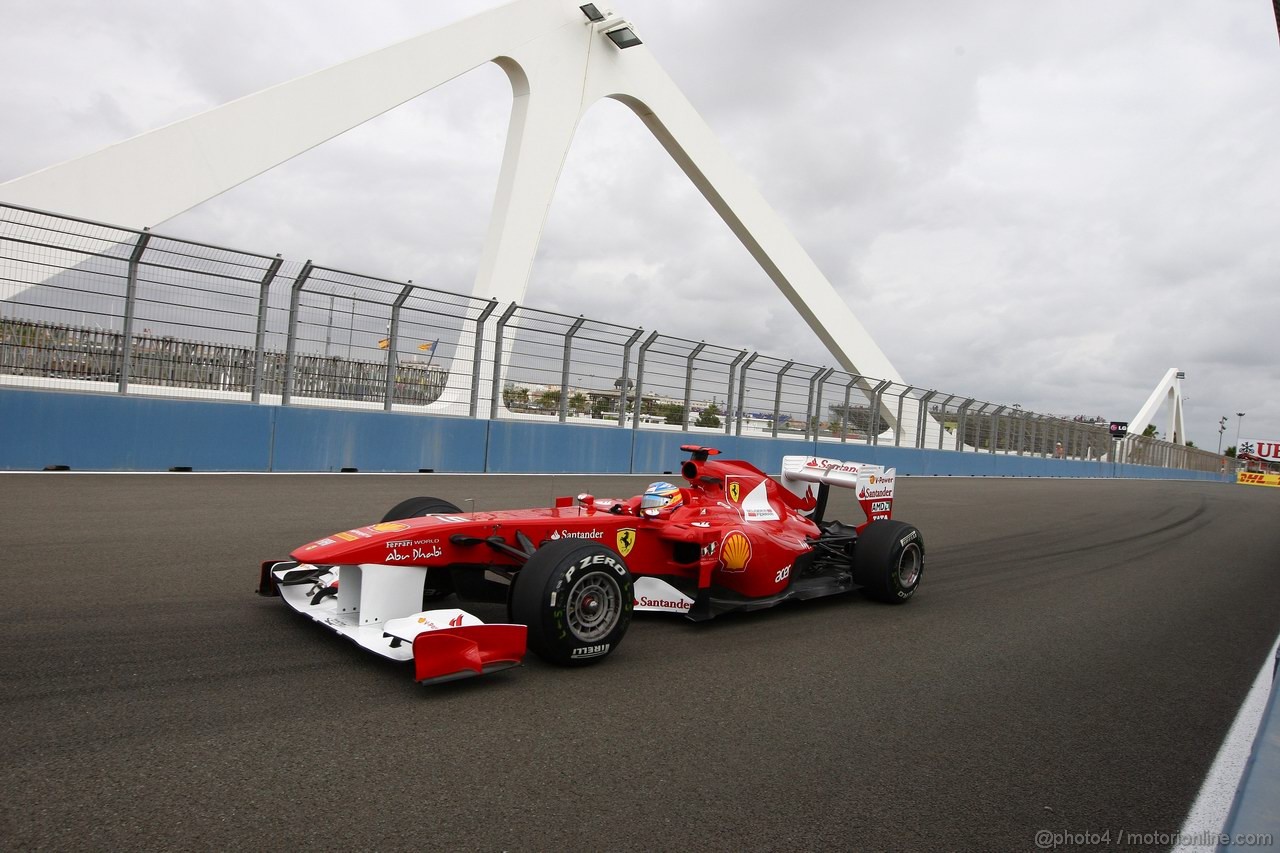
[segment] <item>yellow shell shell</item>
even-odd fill
[[[742,571],[750,560],[751,552],[750,543],[746,536],[740,531],[733,531],[724,540],[721,550],[721,561],[726,570],[733,571]]]

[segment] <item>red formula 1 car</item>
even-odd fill
[[[598,662],[617,650],[635,611],[671,612],[699,622],[729,611],[754,609],[861,588],[871,597],[890,603],[904,603],[915,593],[924,569],[923,535],[913,526],[892,519],[895,471],[872,465],[805,456],[785,456],[778,481],[746,462],[713,460],[715,448],[683,446],[691,455],[680,470],[688,486],[659,482],[631,499],[603,499],[587,494],[557,499],[551,508],[465,513],[439,498],[411,498],[391,509],[380,523],[336,533],[296,549],[288,561],[263,563],[258,592],[282,597],[293,608],[382,656],[414,663],[417,681],[449,681],[520,664],[527,646],[552,664],[579,665]],[[866,520],[857,526],[823,520],[830,486],[853,488]],[[487,624],[461,609],[430,609],[455,593],[460,600],[507,602],[510,624]]]

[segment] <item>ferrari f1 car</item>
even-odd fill
[[[683,488],[662,481],[629,499],[606,499],[587,494],[556,499],[553,507],[468,513],[436,497],[410,498],[391,509],[379,523],[332,534],[296,549],[289,560],[263,563],[258,592],[283,598],[291,607],[381,656],[413,663],[418,682],[448,681],[519,665],[528,647],[550,663],[573,666],[599,662],[617,650],[636,610],[680,614],[693,621],[861,588],[869,597],[898,605],[914,595],[923,574],[925,546],[919,529],[892,519],[895,471],[878,466],[807,456],[785,456],[778,481],[746,462],[714,460],[715,448],[685,445],[691,457],[682,464]],[[824,519],[831,485],[852,488],[866,520],[856,526]],[[438,605],[452,595],[462,601],[506,602],[509,624],[487,624],[464,610]]]

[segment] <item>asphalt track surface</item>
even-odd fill
[[[631,495],[644,478],[0,474],[0,575],[3,579],[0,846],[6,850],[282,849],[429,850],[1034,850],[1037,832],[1176,833],[1280,625],[1280,490],[1191,482],[900,479],[895,515],[920,525],[928,544],[926,571],[918,596],[903,608],[878,604],[854,594],[694,625],[676,617],[638,615],[619,651],[599,666],[564,671],[537,660],[495,676],[428,688],[414,684],[406,668],[382,661],[254,592],[258,562],[323,534],[373,520],[406,495],[433,494],[480,509],[542,504],[557,494]],[[502,618],[501,607],[472,607],[483,618]]]

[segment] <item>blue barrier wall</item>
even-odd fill
[[[1222,480],[1221,474],[1108,463],[850,444],[512,420],[492,421],[380,411],[358,411],[0,388],[0,470],[39,470],[51,465],[66,465],[74,470],[161,471],[180,466],[199,471],[339,471],[346,467],[368,472],[549,473],[678,473],[682,443],[708,444],[721,450],[726,458],[745,459],[765,471],[775,471],[782,456],[811,454],[896,467],[902,475],[1115,477]]]
[[[351,467],[361,471],[413,472],[425,469],[442,472],[479,473],[486,471],[487,424],[483,421],[392,412],[331,410],[296,407],[261,407],[270,409],[273,414],[275,431],[271,447],[271,466],[265,470],[285,472],[336,471]]]
[[[488,459],[486,471],[498,473],[558,473],[575,472],[630,473],[631,436],[629,431],[615,426],[580,426],[567,424],[513,420],[477,422],[488,425]]]
[[[74,470],[165,470],[177,466],[188,466],[198,470],[268,470],[275,413],[270,407],[224,402],[179,401],[107,395],[0,390],[0,469],[39,470],[48,465],[68,465]]]

